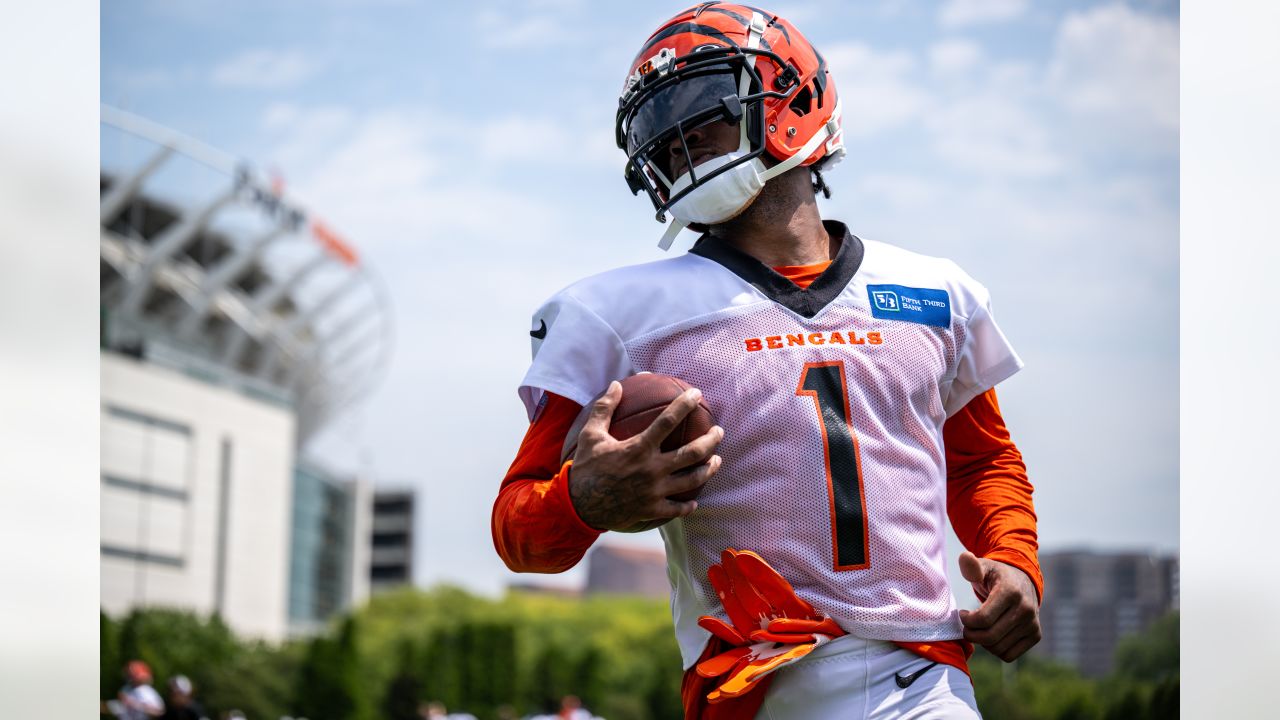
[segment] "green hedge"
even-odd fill
[[[426,591],[406,589],[375,596],[365,607],[334,621],[325,633],[275,646],[236,638],[218,618],[164,609],[140,610],[118,620],[101,615],[101,697],[114,697],[120,686],[120,669],[125,660],[139,658],[151,664],[159,690],[175,673],[190,676],[212,718],[237,708],[253,720],[275,720],[286,715],[321,720],[415,720],[419,703],[434,700],[485,719],[555,710],[562,695],[577,694],[592,711],[610,720],[660,720],[680,718],[680,658],[666,601],[604,596],[577,600],[517,593],[493,601],[450,586]],[[1176,613],[1141,635],[1125,640],[1117,650],[1117,674],[1101,680],[1086,679],[1067,667],[1030,657],[1011,667],[980,651],[970,664],[981,709],[988,720],[1162,720],[1178,717],[1178,624]]]

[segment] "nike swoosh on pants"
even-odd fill
[[[903,689],[907,688],[926,672],[938,664],[938,662],[934,662],[910,674],[905,676],[901,673],[895,673],[895,681],[898,687]]]

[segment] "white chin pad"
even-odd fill
[[[708,225],[724,222],[741,213],[761,191],[765,183],[761,177],[764,167],[758,157],[741,164],[701,184],[680,200],[670,207],[671,215],[687,223],[696,223]],[[708,160],[695,168],[699,175],[704,176],[746,155],[745,151],[737,150]],[[691,185],[690,174],[686,172],[677,178],[670,191],[673,196]]]

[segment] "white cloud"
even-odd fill
[[[174,87],[177,81],[176,73],[171,68],[157,68],[153,67],[134,71],[122,71],[113,73],[112,77],[120,84],[133,90],[150,90]]]
[[[575,152],[573,136],[563,122],[546,117],[531,117],[523,113],[500,117],[485,125],[477,132],[481,154],[489,159],[505,162],[527,160],[559,161]]]
[[[162,93],[172,92],[184,88],[203,84],[206,71],[193,65],[181,65],[174,64],[161,67],[129,68],[108,68],[104,64],[102,74],[101,101],[128,109],[135,109],[135,103],[144,102]]]
[[[1066,107],[1073,111],[1132,129],[1174,131],[1178,128],[1179,45],[1176,19],[1137,12],[1124,5],[1118,4],[1067,15],[1059,29],[1049,72],[1050,82]]]
[[[465,123],[434,110],[420,108],[358,113],[339,107],[299,108],[286,103],[268,107],[261,122],[279,138],[268,158],[290,177],[290,192],[341,232],[348,232],[357,246],[393,256],[412,251],[420,258],[426,243],[432,243],[438,258],[472,255],[475,242],[498,243],[549,242],[559,210],[542,203],[530,190],[538,186],[537,176],[527,172],[502,172],[501,164],[529,160],[596,162],[596,156],[582,151],[586,146],[565,129],[555,129],[550,120],[505,118],[478,129],[474,136],[483,140],[463,146],[441,132],[441,128],[464,127]],[[518,218],[521,236],[494,232],[496,218]],[[547,143],[528,143],[529,138],[549,138]],[[485,137],[502,138],[496,143],[485,141]]]
[[[532,7],[541,9],[564,10],[574,10],[583,7],[585,0],[528,0],[528,5]]]
[[[878,51],[857,42],[836,46],[828,51],[827,58],[845,108],[845,134],[855,140],[898,129],[922,128],[936,156],[969,176],[1029,178],[1048,177],[1064,171],[1065,159],[1055,147],[1057,127],[1047,121],[1039,110],[1040,94],[1036,69],[1019,62],[989,63],[981,46],[967,39],[945,40],[925,49],[930,73],[922,73],[919,56],[906,51]]]
[[[928,121],[938,155],[967,173],[984,176],[1041,177],[1055,174],[1063,169],[1063,161],[1052,148],[1050,131],[1039,122],[1023,104],[997,94],[984,94],[960,99],[939,109],[931,115]]]
[[[1028,4],[1026,0],[948,0],[939,11],[939,22],[945,27],[956,27],[1006,21],[1019,17],[1026,11]]]
[[[502,49],[536,49],[561,44],[568,36],[563,23],[551,14],[533,15],[522,18],[512,18],[509,13],[505,13],[494,10],[485,10],[477,16],[480,44],[486,47]]]
[[[531,116],[526,112],[499,117],[478,128],[476,134],[479,159],[499,164],[532,163],[544,166],[600,165],[621,167],[624,155],[615,145],[612,127],[605,127],[584,118]]]
[[[854,192],[885,204],[894,208],[915,211],[933,204],[939,197],[944,189],[931,180],[915,175],[899,173],[865,173],[855,183]]]
[[[365,118],[351,138],[343,145],[335,148],[325,163],[321,165],[316,174],[342,183],[344,179],[359,180],[362,185],[377,191],[423,183],[431,173],[434,164],[425,148],[429,125],[418,118],[398,113],[379,113]]]
[[[349,109],[337,106],[323,106],[304,109],[288,102],[276,102],[269,105],[264,112],[261,121],[263,129],[278,137],[266,159],[292,175],[305,173],[325,158],[338,142],[347,135],[356,118]]]
[[[277,89],[293,86],[307,79],[319,68],[319,64],[300,50],[280,50],[263,48],[245,50],[215,67],[211,77],[213,83],[221,86],[266,89]]]
[[[951,39],[939,42],[930,47],[928,53],[931,70],[936,74],[943,75],[956,75],[965,73],[975,68],[983,57],[982,48],[977,43],[962,39]]]
[[[326,129],[328,112],[322,111],[314,121],[317,127],[310,140],[319,143],[306,152],[312,156],[310,168],[300,175],[294,186],[304,193],[319,213],[350,228],[359,228],[368,234],[362,244],[394,243],[424,227],[423,206],[438,190],[430,186],[441,165],[430,148],[429,119],[412,113],[384,111],[360,117],[336,115],[331,119],[341,122]]]
[[[806,28],[817,23],[823,22],[826,14],[826,8],[820,5],[804,4],[770,4],[767,9],[787,20],[802,31]]]
[[[295,125],[301,114],[299,109],[295,104],[284,102],[274,102],[269,105],[263,114],[262,125],[268,129],[276,130]]]
[[[844,113],[843,128],[848,137],[863,137],[904,125],[920,115],[929,104],[929,95],[909,78],[916,68],[916,59],[909,53],[902,51],[880,53],[861,43],[847,43],[826,49],[825,55],[842,102]]]

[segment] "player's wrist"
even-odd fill
[[[1025,582],[1025,587],[1030,588],[1030,593],[1036,600],[1037,605],[1042,604],[1042,581],[1039,571],[1038,563],[1033,559],[1020,552],[1011,550],[996,550],[984,557],[988,559],[1018,571],[1018,579],[1020,583]]]
[[[565,462],[557,476],[553,481],[553,486],[562,497],[572,524],[585,534],[597,536],[603,533],[606,529],[596,527],[583,515],[574,498],[573,485],[573,460],[569,459]]]

